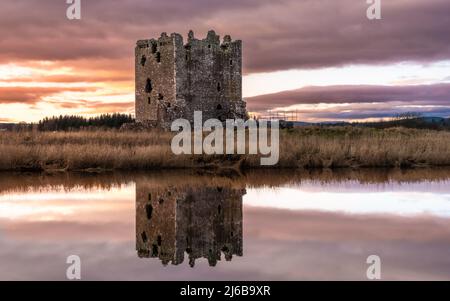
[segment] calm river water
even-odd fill
[[[42,174],[0,173],[0,280],[66,280],[67,256],[76,254],[81,260],[81,278],[85,280],[366,280],[367,260],[368,255],[378,255],[381,260],[381,278],[388,280],[450,280],[450,169],[421,169],[417,170],[354,170],[301,172],[283,171],[258,171],[224,177],[190,172],[122,173],[85,174],[81,173]]]

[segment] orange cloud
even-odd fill
[[[46,102],[47,107],[76,110],[86,108],[88,112],[111,112],[115,110],[133,111],[130,98],[118,99],[122,95],[133,95],[134,59],[135,40],[158,36],[162,31],[186,33],[192,28],[198,38],[212,28],[222,35],[227,34],[244,41],[244,74],[294,69],[322,68],[360,64],[370,64],[374,65],[404,62],[428,63],[450,59],[449,36],[446,29],[450,27],[450,7],[447,0],[392,0],[383,4],[383,22],[370,22],[365,18],[366,3],[352,0],[331,1],[325,0],[306,1],[290,0],[267,1],[253,0],[197,0],[193,1],[177,0],[166,1],[160,0],[111,1],[107,0],[87,1],[82,5],[83,13],[82,20],[73,22],[67,20],[65,14],[67,6],[64,1],[44,0],[37,1],[5,0],[1,3],[0,18],[0,64],[13,64],[31,69],[31,73],[2,78],[0,72],[0,104],[11,104],[9,111],[17,116],[16,103],[33,105]],[[258,111],[305,102],[296,95],[267,95],[248,99],[250,111]],[[384,112],[360,111],[360,116],[385,116],[396,110],[388,105]],[[343,92],[334,90],[339,94],[333,98],[326,90],[323,95],[331,103],[338,102]],[[37,119],[43,112],[23,113],[23,120]],[[351,112],[326,118],[348,118],[357,116]],[[310,102],[325,102],[320,93],[312,92],[316,98]],[[112,94],[117,96],[112,104],[105,104],[97,97],[105,96],[104,102],[111,100]],[[370,97],[362,99],[360,94],[353,101],[346,99],[352,103],[369,101]],[[411,92],[408,97],[401,100],[408,102],[416,96]],[[80,92],[67,99],[65,92]],[[92,92],[92,97],[86,95],[82,92]],[[380,98],[380,102],[393,101]]]
[[[53,104],[58,107],[66,109],[78,109],[83,110],[85,114],[97,114],[104,113],[125,112],[129,112],[134,110],[134,101],[114,102],[107,102],[95,101],[82,100],[78,101],[60,101],[48,102]]]
[[[69,91],[72,92],[81,92],[94,91],[98,88],[81,87],[71,88],[41,87],[0,87],[0,104],[20,103],[24,104],[35,104],[41,101],[43,97],[53,95],[60,93]]]

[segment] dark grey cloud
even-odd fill
[[[450,84],[434,84],[432,85],[383,86],[365,85],[321,86],[308,87],[292,90],[246,98],[248,108],[252,111],[263,111],[279,107],[286,107],[298,104],[317,104],[321,103],[336,104],[351,103],[355,109],[358,104],[378,104],[376,110],[385,110],[385,112],[380,112],[373,117],[382,117],[391,116],[395,112],[387,110],[395,106],[410,111],[412,110],[407,106],[418,106],[417,111],[422,106],[428,106],[421,109],[425,111],[434,111],[449,115],[450,99]],[[341,115],[354,115],[354,112],[349,112]],[[366,108],[361,106],[357,108],[363,110]],[[333,108],[334,113],[340,108]],[[364,112],[359,112],[359,114],[364,114]],[[341,108],[347,110],[350,108]]]
[[[82,21],[68,21],[65,16],[66,1],[44,0],[37,1],[15,0],[4,0],[1,5],[0,16],[0,62],[15,60],[28,60],[121,59],[130,58],[128,69],[131,70],[134,44],[137,39],[157,36],[161,31],[186,33],[191,28],[203,35],[212,28],[222,35],[229,34],[244,41],[244,69],[246,73],[301,68],[314,68],[363,63],[370,64],[381,64],[404,61],[413,61],[421,63],[450,59],[450,7],[447,0],[400,0],[382,1],[382,21],[369,21],[366,17],[366,1],[352,0],[329,1],[325,0],[279,0],[275,1],[237,0],[225,1],[211,0],[175,1],[111,0],[82,1]]]

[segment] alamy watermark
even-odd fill
[[[227,119],[225,122],[225,134],[223,123],[217,119],[208,119],[202,124],[202,111],[194,111],[194,128],[192,133],[191,123],[185,119],[178,119],[174,120],[171,126],[172,131],[180,132],[174,136],[171,143],[172,152],[176,155],[187,154],[205,154],[209,155],[218,154],[250,154],[254,155],[261,154],[260,165],[274,165],[278,163],[279,157],[279,120],[270,121],[249,119],[245,121],[241,119]],[[204,132],[210,133],[204,138]],[[225,135],[225,149],[224,146],[224,133]],[[267,142],[270,136],[270,144]],[[245,134],[248,133],[248,139]],[[248,148],[246,142],[248,141]]]
[[[80,20],[81,18],[81,0],[66,0],[66,3],[69,4],[69,5],[66,11],[66,15],[67,19],[72,20]]]
[[[81,278],[81,260],[79,256],[75,255],[71,255],[67,257],[66,262],[66,263],[70,265],[68,267],[66,270],[66,275],[67,279],[72,280],[80,280]]]
[[[72,20],[80,20],[81,18],[81,0],[66,0],[66,3],[69,5],[66,11],[66,13],[67,19]],[[366,15],[369,20],[379,20],[382,18],[381,15],[381,0],[366,0],[366,2],[369,6],[366,11]]]
[[[376,255],[371,255],[367,257],[366,262],[369,265],[366,271],[366,277],[370,280],[380,280],[381,278],[381,260],[380,256]]]
[[[382,18],[381,15],[381,0],[366,0],[366,3],[369,4],[369,7],[367,8],[366,15],[369,20],[379,20]]]

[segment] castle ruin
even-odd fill
[[[247,114],[245,104],[242,98],[242,42],[238,40],[233,41],[229,35],[225,36],[221,44],[219,36],[213,31],[209,31],[205,39],[195,39],[194,34],[191,30],[188,35],[187,44],[183,43],[183,37],[179,34],[173,33],[169,36],[163,32],[158,39],[138,40],[135,51],[135,113],[137,122],[148,126],[169,129],[173,120],[183,118],[193,122],[194,111],[202,111],[203,119],[215,118],[224,121],[228,119],[246,119]]]

